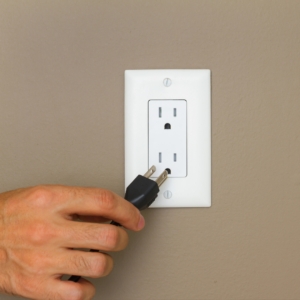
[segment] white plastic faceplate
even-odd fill
[[[148,170],[149,147],[148,126],[148,100],[171,100],[184,99],[188,102],[186,106],[187,112],[187,176],[180,178],[169,177],[166,181],[160,188],[160,192],[156,200],[151,207],[207,207],[211,206],[211,74],[210,70],[193,70],[125,70],[125,186],[129,185],[132,180],[139,174],[142,175]],[[155,173],[155,178],[159,175]]]

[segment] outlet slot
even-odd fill
[[[174,108],[173,113],[174,117],[178,116],[177,115],[177,110],[178,109]]]
[[[177,160],[177,154],[175,152],[173,156],[174,162],[178,161]]]
[[[168,168],[166,168],[166,171],[169,173],[167,174],[171,174],[171,170]]]
[[[166,123],[164,127],[164,129],[171,129],[171,125],[168,123]]]

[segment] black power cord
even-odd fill
[[[144,176],[138,175],[130,184],[127,188],[124,198],[131,203],[140,210],[143,210],[149,207],[155,200],[159,192],[159,188],[164,182],[167,178],[168,173],[166,170],[158,177],[156,181],[149,179],[156,170],[156,166],[152,166],[145,174]],[[69,279],[69,281],[77,282],[80,280],[81,276],[76,275],[72,275]],[[116,226],[120,226],[122,225],[112,220],[111,224]],[[100,251],[91,249],[90,252],[98,252]]]

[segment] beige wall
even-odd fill
[[[210,68],[212,72],[212,207],[208,209],[153,209],[145,212],[147,226],[143,233],[131,235],[131,243],[127,250],[114,256],[116,260],[115,270],[108,278],[93,281],[97,286],[97,299],[116,300],[169,299],[300,299],[300,31],[300,1],[162,1],[18,1],[0,0],[0,138],[1,142],[0,163],[0,191],[44,183],[97,186],[108,188],[122,194],[124,189],[123,79],[125,69],[186,68]],[[2,300],[14,299],[7,296],[0,296]]]

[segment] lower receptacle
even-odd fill
[[[126,187],[137,174],[142,174],[153,165],[157,166],[153,177],[158,177],[165,169],[169,172],[167,181],[161,186],[159,195],[151,207],[209,207],[211,203],[211,146],[210,107],[211,97],[210,70],[131,70],[125,72],[125,183]]]

